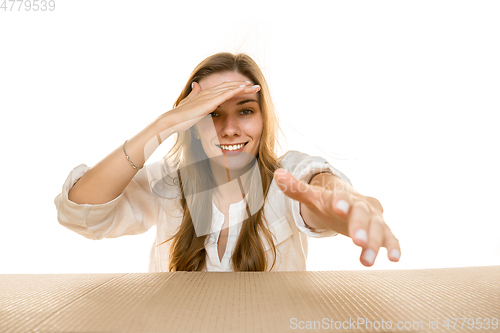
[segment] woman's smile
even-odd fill
[[[249,143],[247,142],[243,142],[245,143],[227,144],[216,145],[216,146],[221,149],[224,154],[231,155],[235,155],[243,151],[245,146]]]

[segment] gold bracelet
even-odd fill
[[[126,157],[128,161],[133,168],[137,170],[139,170],[143,167],[139,168],[135,166],[135,165],[130,159],[125,149],[125,145],[128,140],[126,140],[123,145],[123,150]]]

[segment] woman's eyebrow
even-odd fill
[[[258,101],[254,99],[247,99],[249,100],[244,100],[237,103],[237,105],[240,105],[251,102],[255,102],[258,103]]]
[[[246,99],[248,100],[243,100],[237,103],[236,105],[240,105],[245,104],[250,102],[254,102],[258,103],[258,101],[254,99]],[[219,109],[221,107],[219,106],[215,109]]]

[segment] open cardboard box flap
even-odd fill
[[[406,270],[309,272],[258,272],[210,273],[192,272],[107,274],[46,274],[0,275],[0,332],[279,332],[302,331],[377,332],[487,332],[500,331],[500,266]],[[451,318],[467,318],[464,325],[462,319],[456,320]],[[495,318],[498,326],[494,330]],[[486,328],[488,318],[490,329]]]

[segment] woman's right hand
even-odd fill
[[[239,94],[248,94],[257,92],[261,87],[252,87],[251,83],[243,81],[223,82],[217,86],[202,90],[199,84],[195,82],[191,93],[175,108],[163,114],[136,135],[126,142],[126,151],[129,159],[137,166],[142,167],[161,143],[173,133],[187,130],[197,122],[213,111],[221,104]],[[132,167],[124,154],[124,148],[121,144],[110,154],[103,159],[84,174],[68,193],[68,199],[77,204],[103,204],[115,199],[123,192],[139,170]]]
[[[187,130],[207,115],[214,111],[221,104],[239,94],[249,94],[254,93],[260,90],[260,86],[252,86],[251,82],[243,81],[232,81],[222,83],[216,86],[202,90],[200,86],[197,82],[193,82],[192,86],[192,90],[188,96],[180,102],[178,106],[161,116],[166,116],[170,119],[171,128],[168,130],[173,133]]]

